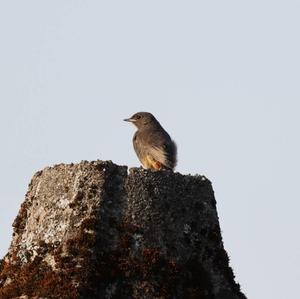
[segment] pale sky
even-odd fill
[[[31,178],[36,171],[57,163],[66,163],[97,159],[110,160],[120,165],[139,166],[131,141],[135,127],[121,120],[138,111],[148,111],[154,114],[178,145],[178,171],[184,174],[197,173],[207,176],[213,183],[225,246],[238,281],[249,299],[280,299],[295,298],[299,295],[300,267],[299,213],[300,205],[299,176],[300,160],[299,121],[300,109],[300,1],[173,1],[80,1],[72,0],[31,1],[0,1],[0,130],[1,134],[0,163],[1,198],[0,223],[1,236],[0,257],[6,253],[12,236],[11,225],[18,212]]]

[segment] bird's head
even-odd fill
[[[154,125],[158,123],[158,122],[152,114],[147,112],[137,112],[139,113],[135,113],[134,115],[127,119],[124,119],[124,121],[127,121],[132,123],[139,129],[141,129],[149,126],[150,125],[154,124]]]

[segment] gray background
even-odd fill
[[[213,182],[225,245],[231,258],[231,264],[244,292],[252,299],[284,299],[297,297],[300,272],[299,209],[299,156],[300,44],[299,40],[300,6],[298,1],[100,1],[0,1],[0,124],[1,136],[0,159],[1,203],[0,220],[1,238],[0,255],[6,254],[12,234],[11,224],[16,216],[32,175],[38,170],[55,163],[65,163],[96,159],[111,160],[121,165],[140,166],[130,142],[135,128],[121,120],[141,110],[153,112],[179,145],[179,163],[177,169],[180,173],[204,174]]]

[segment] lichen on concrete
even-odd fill
[[[35,174],[31,182],[24,202],[14,223],[14,235],[9,251],[2,262],[0,269],[0,298],[57,298],[150,299],[154,298],[167,299],[201,298],[212,299],[245,298],[236,282],[232,271],[228,264],[228,257],[223,247],[216,207],[216,203],[210,181],[202,176],[183,175],[169,171],[153,171],[136,168],[131,169],[128,175],[126,166],[118,166],[109,161],[84,161],[78,164],[62,164],[47,168]]]

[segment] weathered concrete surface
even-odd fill
[[[234,280],[233,272],[228,264],[228,258],[223,246],[213,192],[210,181],[201,176],[191,176],[165,171],[156,172],[133,168],[128,176],[126,167],[100,161],[88,162],[84,161],[78,164],[62,164],[47,168],[35,174],[30,184],[26,198],[14,223],[14,236],[8,253],[0,265],[0,298],[35,298],[140,299],[181,299],[188,298],[221,299],[232,299],[245,298]]]

